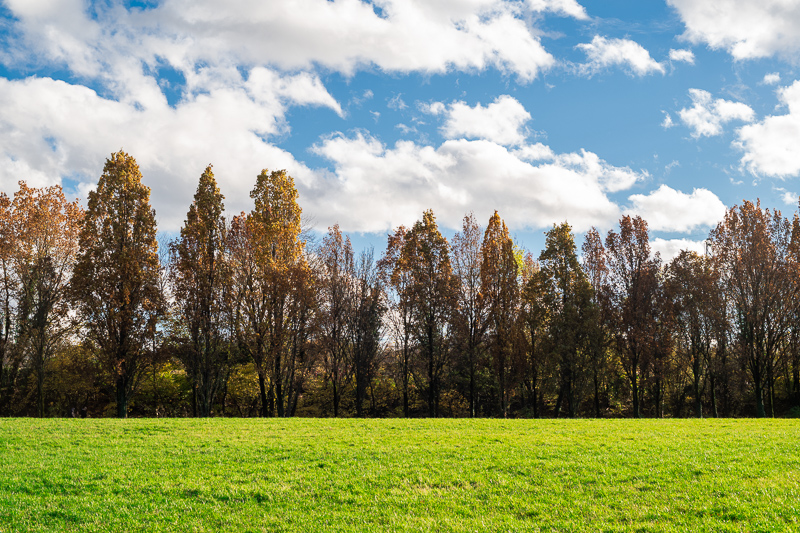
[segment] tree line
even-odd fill
[[[799,416],[800,405],[800,220],[746,201],[729,209],[707,238],[705,254],[684,251],[667,263],[651,251],[647,222],[627,215],[604,236],[594,227],[586,234],[580,255],[569,223],[554,224],[538,257],[516,246],[497,211],[483,228],[471,213],[450,241],[443,236],[430,209],[412,226],[395,228],[378,258],[371,249],[358,253],[336,224],[317,242],[303,226],[297,190],[286,171],[261,171],[251,192],[253,211],[228,217],[211,166],[204,171],[178,237],[159,246],[155,214],[135,160],[123,151],[110,156],[85,209],[66,199],[60,187],[30,188],[22,181],[13,197],[0,193],[0,416],[251,416],[608,417]]]

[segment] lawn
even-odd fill
[[[392,420],[270,419],[132,419],[128,420],[0,419],[0,531],[519,531],[800,531],[800,422],[791,420]]]

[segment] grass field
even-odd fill
[[[731,420],[675,421],[385,420],[275,419],[143,420],[0,419],[0,532],[25,531],[545,531],[800,531],[800,422],[789,420]]]

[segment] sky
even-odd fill
[[[304,218],[320,234],[337,222],[358,247],[374,246],[380,253],[392,228],[411,225],[432,208],[445,235],[452,236],[470,211],[483,226],[497,209],[518,244],[539,255],[547,228],[567,220],[579,237],[593,225],[605,234],[624,214],[639,215],[649,222],[653,248],[667,260],[683,248],[698,250],[728,207],[755,199],[790,216],[797,208],[800,183],[800,0],[315,0],[0,0],[0,190],[12,195],[20,179],[32,186],[62,185],[69,195],[83,199],[96,184],[108,155],[124,149],[138,160],[162,233],[175,234],[182,225],[202,171],[211,163],[230,215],[253,207],[249,194],[261,169],[286,169],[296,182]]]

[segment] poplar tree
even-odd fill
[[[240,345],[253,359],[259,375],[259,385],[263,417],[276,413],[280,417],[290,415],[293,396],[288,393],[296,391],[296,362],[304,356],[312,294],[308,291],[314,280],[304,252],[304,243],[300,240],[301,228],[301,210],[297,202],[298,194],[292,178],[283,170],[271,172],[265,169],[259,175],[250,195],[256,205],[250,213],[234,219],[231,232],[232,256],[234,261],[237,308],[237,335]]]
[[[487,226],[481,248],[481,294],[486,307],[489,326],[487,330],[489,346],[498,386],[500,415],[506,418],[508,411],[511,383],[514,323],[518,312],[519,302],[519,287],[518,283],[519,267],[514,252],[513,244],[506,226],[495,210]]]
[[[422,221],[417,221],[407,234],[396,269],[409,275],[410,282],[406,290],[406,297],[411,304],[415,337],[419,347],[421,362],[426,367],[427,383],[428,416],[435,417],[439,415],[439,401],[444,373],[449,357],[450,328],[455,301],[458,281],[452,272],[449,254],[449,244],[439,231],[434,214],[430,209],[423,213]]]
[[[155,212],[149,204],[150,189],[141,183],[142,176],[133,157],[121,151],[113,154],[106,162],[96,190],[89,193],[88,206],[80,231],[79,252],[71,284],[78,311],[89,338],[96,344],[103,366],[113,378],[118,418],[127,418],[128,405],[143,368],[146,340],[154,334],[157,320],[164,308],[164,300],[159,288],[160,263],[158,253]]]
[[[475,220],[474,215],[471,213],[463,218],[461,231],[453,237],[452,254],[453,272],[460,279],[455,318],[455,325],[458,348],[461,354],[461,362],[465,365],[468,378],[468,394],[470,418],[477,415],[477,374],[483,348],[485,332],[488,325],[483,295],[481,291],[481,268],[482,264],[481,245],[482,229]]]
[[[645,362],[653,347],[656,312],[656,301],[660,261],[650,257],[649,233],[647,223],[640,216],[632,217],[627,215],[620,219],[620,232],[610,231],[606,239],[606,258],[609,275],[609,292],[613,308],[614,339],[618,356],[624,373],[630,383],[634,419],[641,416],[641,389]]]
[[[215,399],[227,380],[230,353],[229,322],[229,270],[225,260],[226,228],[223,199],[210,164],[201,175],[195,195],[180,233],[180,238],[170,245],[170,278],[176,309],[177,334],[179,345],[178,352],[192,384],[193,398],[193,411],[196,416],[209,417]]]
[[[545,303],[548,309],[551,350],[558,362],[560,383],[554,416],[558,417],[562,402],[566,401],[569,418],[575,417],[580,401],[585,371],[588,361],[588,326],[598,320],[596,307],[592,303],[591,298],[592,288],[577,258],[576,247],[570,225],[565,222],[554,227],[546,233],[546,246],[539,258],[540,269],[539,274],[543,280]]]

